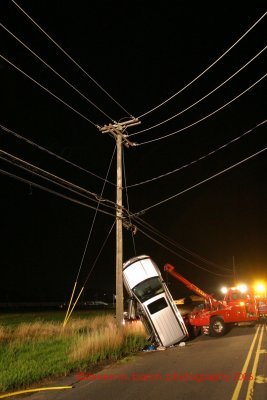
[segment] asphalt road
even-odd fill
[[[233,400],[262,400],[267,398],[267,328],[266,323],[251,327],[247,326],[235,327],[222,338],[213,338],[205,335],[186,343],[184,347],[178,346],[170,348],[164,351],[141,352],[126,362],[120,362],[106,367],[95,374],[83,373],[77,374],[49,384],[49,386],[73,385],[72,389],[45,392],[41,392],[26,396],[29,400],[97,400],[101,399],[116,400],[130,400],[143,399],[147,400],[182,399],[210,400],[214,399]],[[83,379],[78,381],[78,376]]]

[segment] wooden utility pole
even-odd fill
[[[141,123],[137,119],[133,118],[133,119],[120,123],[115,123],[103,126],[98,129],[103,133],[111,133],[116,140],[117,154],[117,173],[116,196],[116,321],[118,326],[122,325],[124,317],[123,284],[122,270],[123,260],[123,241],[122,220],[123,216],[122,193],[122,147],[123,143],[126,147],[135,146],[135,144],[128,139],[127,135],[123,134],[126,129],[127,128]]]
[[[122,276],[123,254],[123,243],[122,220],[122,135],[117,133],[116,137],[117,153],[117,173],[116,196],[116,318],[117,324],[122,323],[123,319],[123,314],[124,310],[123,303],[123,280]]]

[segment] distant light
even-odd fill
[[[248,288],[247,289],[247,285],[243,284],[241,284],[237,286],[237,289],[242,293],[243,293],[247,292]]]
[[[244,302],[240,302],[240,306],[244,306],[246,304]]]
[[[222,287],[221,290],[222,293],[225,294],[229,291],[228,290],[227,287]]]
[[[259,293],[264,293],[266,290],[266,288],[264,284],[263,283],[259,283],[255,285],[255,291]]]

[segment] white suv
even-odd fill
[[[166,285],[163,280],[159,269],[149,256],[143,255],[131,259],[123,264],[123,279],[125,287],[131,299],[138,305],[137,312],[147,328],[154,336],[156,341],[162,346],[168,347],[179,342],[189,335],[182,317]]]

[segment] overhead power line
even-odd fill
[[[126,198],[126,202],[128,213],[130,224],[130,225],[132,224],[130,212],[130,206],[128,192],[127,187],[126,172],[125,159],[125,155],[123,150],[122,154],[123,168],[124,182]],[[136,256],[136,248],[134,236],[134,231],[132,228],[131,231],[133,246],[134,253]]]
[[[229,275],[224,275],[217,272],[212,271],[204,267],[203,267],[188,259],[183,256],[167,246],[166,246],[160,241],[156,239],[152,236],[142,230],[143,229],[138,228],[138,229],[143,235],[147,237],[154,242],[171,253],[175,255],[181,259],[193,265],[199,269],[203,270],[209,273],[217,276],[226,277],[231,276]]]
[[[68,181],[48,172],[15,156],[0,149],[0,158],[7,162],[28,172],[54,184],[72,192],[88,199],[94,202],[98,202],[101,201],[105,207],[112,208],[112,209],[116,208],[116,204],[110,200],[105,199],[98,195]]]
[[[133,217],[132,219],[137,225],[137,232],[139,229],[139,225],[140,225],[145,229],[152,233],[158,237],[162,240],[162,239],[179,250],[211,266],[228,272],[233,270],[231,268],[227,268],[219,265],[188,249],[183,246],[167,236],[151,225],[149,224],[139,217]]]
[[[100,198],[99,200],[94,215],[90,229],[85,246],[81,259],[80,263],[74,284],[72,292],[67,311],[63,325],[64,326],[65,326],[78,300],[80,296],[84,289],[84,284],[81,289],[71,310],[70,310],[73,298],[75,294],[78,281],[84,260],[88,247],[91,236],[95,222],[96,218],[100,205]],[[107,179],[115,153],[115,147],[109,164],[108,170],[106,174],[106,179]],[[93,266],[90,271],[91,272],[96,264],[97,260],[100,255],[109,236],[110,235],[108,235],[105,242],[104,243]],[[100,196],[102,197],[105,188],[106,182],[104,182]],[[115,223],[115,220],[112,226],[113,227]],[[88,277],[88,279],[90,274],[89,272]],[[109,233],[111,233],[111,229]]]
[[[105,198],[84,188],[62,178],[38,167],[30,163],[11,154],[0,149],[0,158],[9,163],[43,179],[63,188],[97,203],[100,201],[102,206],[113,209],[117,209],[118,205],[113,201]],[[128,214],[128,210],[123,206],[121,207],[122,213]]]
[[[68,196],[54,190],[48,188],[42,185],[36,183],[28,179],[23,178],[15,174],[8,172],[4,170],[0,170],[1,174],[9,177],[19,181],[30,185],[39,189],[55,195],[69,201],[80,205],[93,210],[96,210],[96,207],[90,205],[86,203]],[[114,218],[116,214],[113,214],[101,209],[101,210],[98,211],[104,214],[108,215]]]
[[[113,224],[112,224],[110,229],[99,251],[91,268],[84,282],[83,286],[85,287],[86,283],[87,283],[90,276],[93,271],[98,260],[104,248],[111,233],[115,225],[115,222],[117,221],[114,220]]]
[[[143,145],[152,143],[157,141],[162,140],[184,131],[192,127],[209,118],[229,105],[238,99],[262,81],[267,75],[267,74],[265,74],[250,86],[232,99],[223,105],[212,112],[208,114],[202,118],[180,129],[168,134],[161,136],[157,138],[142,142],[136,145],[140,146]]]
[[[107,181],[102,177],[78,165],[64,158],[45,148],[22,136],[15,132],[0,124],[0,128],[6,133],[10,134],[19,139],[25,142],[54,157],[88,174],[94,177],[103,181],[105,181],[111,185],[116,186],[113,182]]]
[[[219,151],[236,142],[259,127],[263,125],[267,122],[267,120],[264,120],[252,128],[248,130],[239,136],[224,144],[219,147],[200,157],[195,160],[183,165],[183,166],[177,168],[173,170],[155,177],[130,185],[127,186],[128,189],[152,182],[165,177],[171,175],[184,169],[202,160],[203,160]]]
[[[76,283],[77,283],[82,267],[84,260],[88,247],[91,237],[98,211],[100,206],[101,200],[101,199],[103,195],[107,180],[108,176],[109,175],[116,148],[114,148],[108,168],[106,175],[106,179],[103,184],[100,196],[98,202],[93,218],[89,232],[84,250],[82,255],[80,264],[76,278]]]
[[[265,12],[245,33],[232,45],[220,56],[209,66],[191,81],[187,84],[181,89],[177,92],[158,105],[144,113],[137,117],[139,119],[149,114],[162,106],[181,93],[187,88],[190,86],[201,77],[208,71],[216,64],[240,42],[257,24],[266,16],[267,12]]]
[[[60,74],[44,60],[39,56],[32,50],[14,34],[1,23],[0,22],[0,26],[7,32],[25,48],[32,54],[48,68],[62,80],[77,93],[81,96],[90,104],[103,114],[108,118],[111,120],[114,120],[95,104],[81,92],[73,85],[66,79]]]
[[[232,169],[257,156],[267,150],[267,147],[266,147],[246,158],[215,174],[191,186],[167,198],[144,209],[140,211],[133,214],[135,216],[141,215],[147,211],[158,206],[167,202],[191,190],[219,176]]]
[[[91,209],[96,210],[96,207],[91,206],[88,204],[55,191],[44,186],[36,183],[30,180],[23,178],[19,176],[3,170],[0,170],[0,173],[4,175],[30,185],[39,189],[55,195],[69,201],[74,203],[85,207]],[[176,252],[172,249],[169,248],[154,238],[143,231],[142,229],[138,228],[139,231],[143,234],[162,247],[179,257],[201,269],[218,276],[225,276],[220,274],[216,273],[198,265],[190,260],[187,259]],[[108,215],[114,218],[116,216],[104,210],[99,210],[102,214]],[[113,228],[114,224],[113,224],[105,241],[100,251],[102,251],[103,248]],[[91,273],[91,270],[85,282],[86,283]],[[98,258],[100,254],[96,257]]]
[[[16,7],[37,27],[61,52],[71,61],[93,82],[114,102],[129,116],[132,117],[132,115],[116,100],[87,72],[62,48],[45,30],[39,25],[37,23],[24,9],[13,0],[11,0]]]
[[[147,128],[134,133],[131,136],[135,135],[151,130],[164,124],[183,114],[185,112],[192,108],[208,97],[212,94],[214,93],[228,82],[237,75],[244,69],[252,62],[256,59],[266,50],[267,46],[266,46],[246,63],[228,78],[219,85],[205,95],[195,102],[189,106],[174,115],[167,119]]]
[[[96,127],[97,125],[88,118],[74,108],[63,100],[48,89],[33,78],[5,57],[1,54],[0,53],[0,57],[10,65],[29,79],[44,90],[55,98],[67,107],[73,111],[88,122]]]

